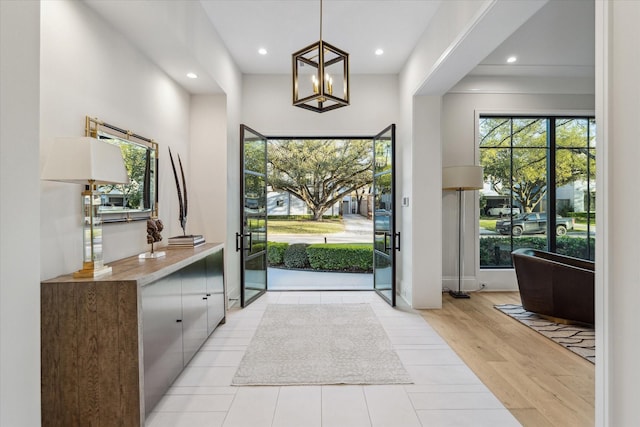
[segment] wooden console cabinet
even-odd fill
[[[110,275],[94,279],[74,279],[70,274],[41,282],[41,342],[42,426],[143,426],[146,416],[215,328],[225,317],[225,298],[223,272],[223,244],[206,244],[197,248],[167,249],[165,257],[156,259],[127,258],[109,264],[113,270]]]

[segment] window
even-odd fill
[[[514,249],[525,247],[547,250],[583,259],[594,260],[595,232],[595,120],[591,117],[548,117],[479,116],[480,162],[484,169],[484,187],[480,192],[480,268],[512,268],[511,253]]]

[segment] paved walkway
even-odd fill
[[[364,273],[323,272],[292,270],[276,268],[268,268],[267,271],[268,276],[267,281],[268,290],[272,291],[283,290],[373,290],[373,275]]]

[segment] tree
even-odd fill
[[[107,141],[120,147],[122,154],[125,167],[130,178],[130,184],[109,184],[101,186],[101,191],[108,194],[110,191],[118,190],[124,195],[124,206],[131,208],[143,208],[142,190],[145,180],[145,174],[147,167],[147,148],[134,144],[122,143],[117,139]]]
[[[289,192],[305,202],[311,211],[314,220],[321,221],[323,213],[345,196],[371,183],[372,179],[372,145],[370,140],[350,140],[288,140],[270,141],[268,148],[268,181],[274,189]]]
[[[512,195],[514,200],[521,204],[525,212],[531,212],[545,198],[547,191],[547,119],[539,118],[514,119],[508,118],[483,118],[480,122],[481,144],[481,163],[484,167],[485,179],[489,181],[493,190],[506,196]],[[556,186],[559,187],[579,179],[585,180],[590,179],[595,175],[595,157],[587,148],[586,131],[586,119],[556,119]],[[587,164],[589,164],[589,174],[587,174]]]

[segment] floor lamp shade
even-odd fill
[[[443,168],[442,183],[443,190],[475,190],[483,188],[483,168],[480,166],[470,165],[472,166],[455,166]]]
[[[102,222],[99,210],[102,203],[101,195],[95,187],[99,184],[120,184],[129,183],[129,176],[126,169],[120,147],[91,137],[74,137],[70,138],[57,138],[54,142],[53,148],[45,163],[41,178],[45,180],[82,184],[86,186],[86,190],[81,193],[81,200],[83,224],[83,268],[73,274],[76,278],[87,278],[96,277],[111,272],[111,267],[103,265],[103,247]]]
[[[462,291],[461,286],[463,272],[462,269],[463,230],[462,217],[463,219],[462,196],[463,191],[468,190],[477,190],[483,188],[483,171],[482,167],[473,165],[467,166],[455,166],[443,168],[442,183],[443,190],[456,190],[458,197],[458,291],[450,290],[449,293],[453,298],[469,298],[469,294]]]

